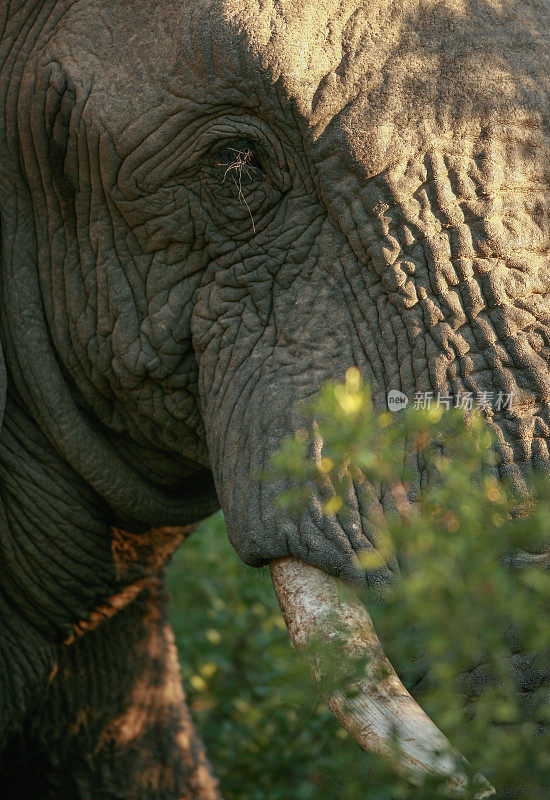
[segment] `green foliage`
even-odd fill
[[[293,486],[280,500],[290,513],[299,513],[312,495],[324,497],[325,514],[345,514],[350,483],[360,495],[376,549],[363,554],[362,563],[368,571],[399,562],[400,578],[384,590],[383,603],[362,592],[393,665],[414,665],[402,677],[411,684],[429,668],[420,701],[457,748],[507,797],[541,800],[549,795],[550,759],[549,712],[547,691],[520,692],[510,652],[537,653],[540,665],[548,664],[550,649],[550,577],[520,554],[544,551],[550,525],[550,492],[548,479],[536,479],[531,495],[520,497],[494,477],[492,437],[479,416],[438,409],[377,415],[356,370],[349,371],[345,384],[328,385],[304,412],[305,426],[275,454],[268,479],[290,478]],[[244,568],[227,545],[220,516],[204,524],[180,552],[171,571],[175,627],[191,704],[228,800],[301,800],[309,797],[318,800],[422,800],[446,796],[440,784],[412,788],[394,774],[389,765],[360,753],[315,697],[307,670],[290,648],[267,572]],[[394,497],[395,513],[383,516],[371,510],[381,479]],[[406,465],[422,463],[431,479],[411,505],[408,498],[416,473]],[[473,691],[463,676],[474,667],[487,678]],[[323,442],[322,454],[311,458],[319,440]]]
[[[169,581],[172,597],[172,619],[181,659],[184,682],[194,718],[205,741],[210,759],[220,779],[225,800],[348,800],[364,798],[366,766],[359,766],[356,746],[339,726],[314,691],[308,670],[292,649],[273,590],[268,570],[255,570],[244,566],[227,541],[222,515],[216,515],[203,523],[176,555],[169,571]]]

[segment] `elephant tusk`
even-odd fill
[[[312,657],[312,672],[327,705],[342,725],[365,751],[396,756],[399,771],[405,773],[414,784],[427,774],[448,776],[448,793],[458,797],[464,795],[468,782],[468,764],[416,702],[402,684],[383,651],[369,615],[361,603],[342,600],[338,581],[316,568],[291,558],[270,563],[271,577],[293,645],[298,649],[303,649],[314,634],[321,643]],[[323,690],[334,668],[335,656],[339,664],[361,659],[362,677],[354,676],[347,686]],[[493,796],[496,790],[481,776],[474,778],[481,789],[475,797],[479,800]],[[330,645],[324,653],[322,645],[323,641]]]

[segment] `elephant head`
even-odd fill
[[[374,403],[384,409],[388,391],[513,396],[511,407],[487,410],[488,423],[497,434],[501,474],[520,482],[548,462],[550,379],[548,368],[549,326],[548,61],[548,3],[435,0],[295,2],[291,0],[163,0],[113,3],[106,0],[5,0],[0,15],[0,88],[1,334],[6,366],[8,399],[2,435],[3,464],[13,439],[39,453],[40,467],[27,479],[43,531],[53,520],[43,509],[40,486],[64,496],[62,511],[72,511],[71,545],[89,567],[102,558],[104,520],[136,530],[197,520],[222,505],[231,541],[246,564],[263,565],[292,557],[329,575],[365,581],[356,554],[376,546],[357,499],[348,516],[325,518],[315,503],[295,521],[274,502],[278,489],[258,481],[271,453],[302,424],[296,408],[329,379],[340,379],[353,364],[371,384]],[[86,593],[78,576],[64,576],[62,603],[48,586],[48,562],[38,588],[21,596],[16,560],[8,558],[11,596],[40,627],[64,629],[110,578],[105,575]],[[392,506],[391,494],[381,483],[375,500],[383,510]],[[36,519],[10,513],[25,532]],[[426,479],[418,467],[417,488]]]

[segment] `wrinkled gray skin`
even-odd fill
[[[130,648],[143,591],[124,611],[68,647],[73,628],[133,581],[148,580],[154,570],[137,562],[123,576],[111,529],[124,528],[138,545],[149,527],[192,523],[222,505],[232,543],[245,562],[257,566],[290,554],[332,573],[364,581],[353,554],[373,545],[359,507],[346,519],[323,520],[317,507],[293,522],[274,507],[274,491],[255,479],[276,446],[301,423],[293,407],[353,364],[359,367],[381,409],[388,390],[514,393],[514,409],[487,415],[500,441],[501,473],[520,481],[548,463],[549,401],[548,138],[548,5],[547,0],[446,2],[190,0],[0,0],[0,137],[1,337],[5,359],[7,394],[0,444],[0,606],[4,623],[0,651],[1,720],[11,759],[19,748],[43,747],[47,755],[40,773],[72,797],[216,797],[215,786],[197,788],[185,774],[164,785],[157,766],[177,757],[162,748],[131,779],[119,720],[88,721],[102,699],[82,687],[79,703],[59,675],[86,675],[85,682],[124,685],[125,666],[114,678],[82,651],[90,637],[117,639],[112,663]],[[97,755],[107,727],[113,743],[108,764]],[[246,170],[232,166],[236,151],[251,151]],[[55,742],[45,733],[53,718],[65,720]],[[383,484],[374,490],[384,510],[393,504]],[[128,695],[113,698],[104,692],[123,716]],[[175,736],[176,723],[165,726],[165,740]],[[164,552],[162,531],[152,547]]]

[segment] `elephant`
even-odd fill
[[[484,412],[497,440],[499,474],[521,487],[548,464],[550,383],[548,57],[548,0],[394,0],[0,0],[0,316],[2,425],[0,433],[0,707],[0,782],[4,798],[212,800],[221,794],[185,704],[166,606],[163,567],[197,522],[222,507],[231,543],[246,565],[271,566],[290,628],[294,622],[289,582],[320,575],[360,583],[393,580],[390,566],[373,575],[362,569],[356,555],[377,545],[357,497],[347,515],[323,516],[315,502],[294,519],[275,502],[280,487],[258,480],[273,451],[302,425],[298,406],[353,365],[370,384],[376,408],[387,409],[387,393],[506,394],[514,402]],[[380,481],[375,500],[383,513],[393,509],[392,489]],[[410,491],[412,502],[428,476],[418,462]]]

